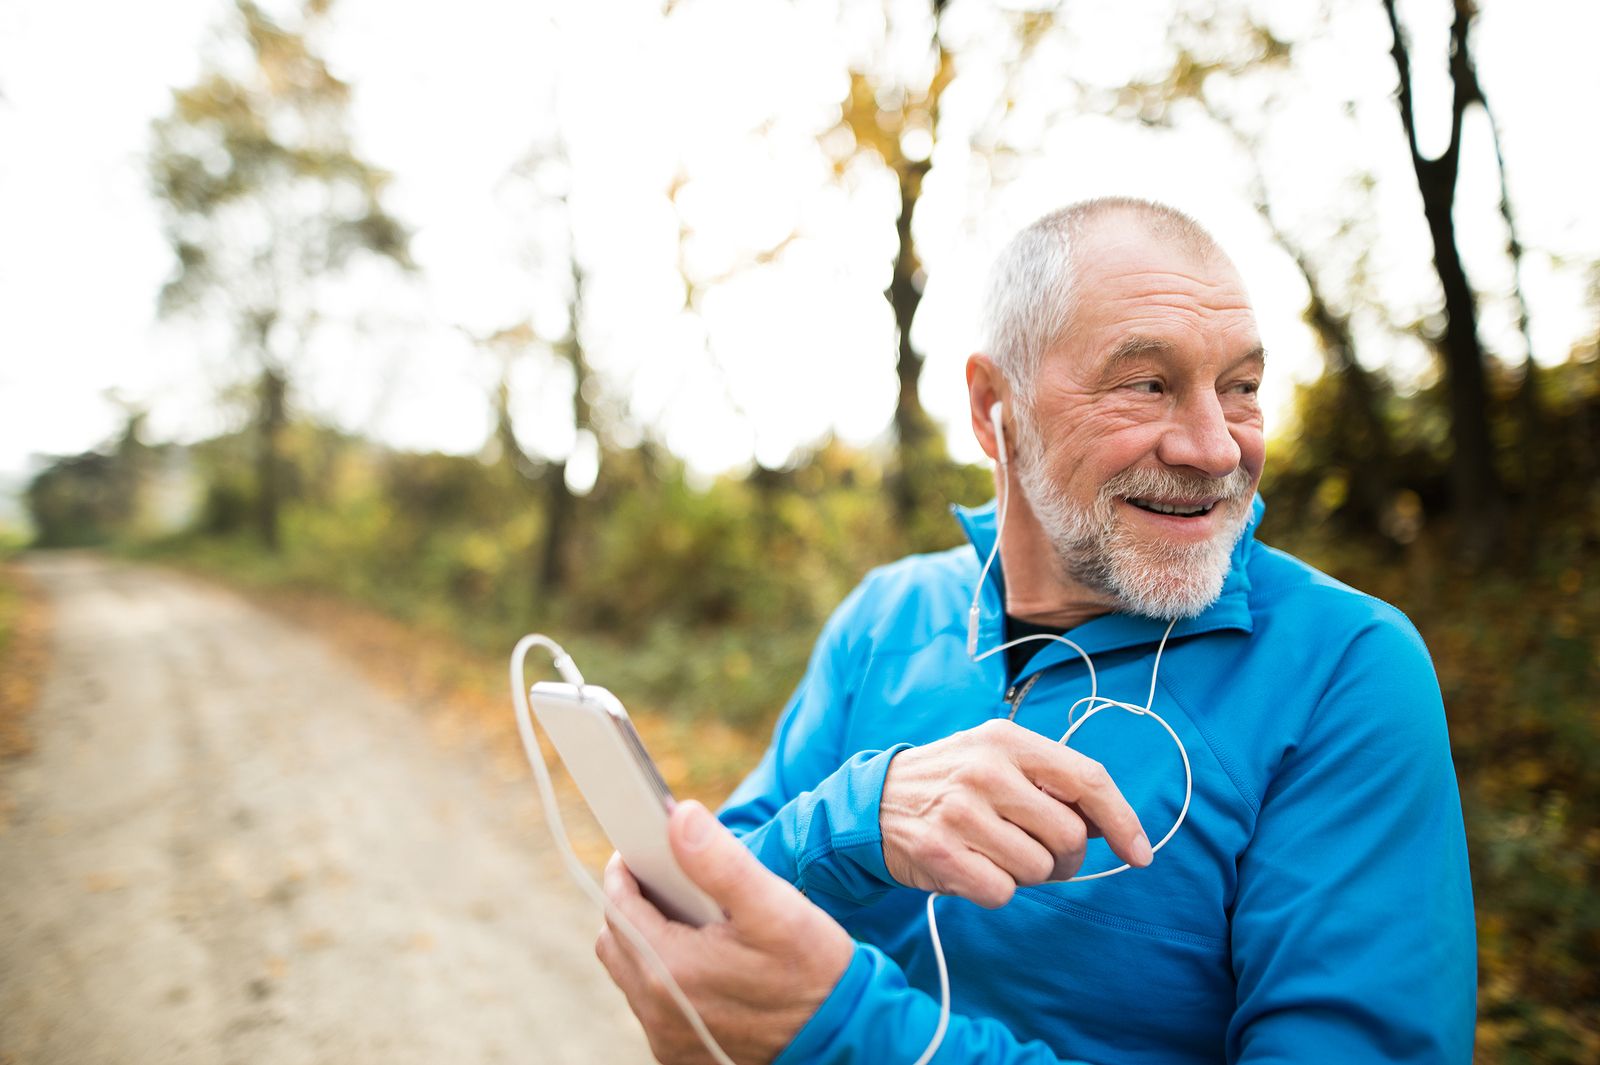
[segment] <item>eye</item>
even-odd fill
[[[1248,380],[1237,383],[1228,390],[1237,394],[1248,395],[1254,395],[1258,392],[1260,385],[1259,381],[1253,380]]]
[[[1128,387],[1137,392],[1150,395],[1161,395],[1165,390],[1161,381],[1151,379],[1132,382]]]

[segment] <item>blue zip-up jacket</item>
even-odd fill
[[[1421,637],[1400,612],[1252,539],[1263,508],[1259,497],[1218,602],[1173,630],[1161,664],[1154,708],[1180,736],[1193,766],[1193,798],[1186,822],[1148,868],[1088,882],[1026,887],[995,912],[952,897],[935,904],[951,977],[952,1019],[935,1062],[1470,1062],[1475,1014],[1475,935],[1464,831],[1439,688]],[[842,922],[858,943],[840,983],[780,1058],[780,1062],[912,1062],[928,1042],[938,1021],[938,982],[920,892],[897,885],[885,868],[877,813],[888,762],[898,752],[1001,717],[1058,739],[1068,707],[1089,689],[1083,660],[1062,645],[1046,644],[1013,679],[1001,654],[974,665],[966,653],[966,619],[975,581],[995,536],[993,505],[959,513],[973,546],[905,559],[872,572],[834,612],[760,765],[735,792],[720,815],[761,861]],[[1154,841],[1166,834],[1183,802],[1184,776],[1178,749],[1155,721],[1110,708],[1097,713],[1071,743],[1106,766]],[[1143,705],[1164,622],[1110,613],[1067,633],[1093,656],[1102,695]],[[996,572],[982,590],[981,649],[1003,642],[1002,583]],[[1081,873],[1121,864],[1096,838]]]

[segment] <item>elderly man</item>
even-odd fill
[[[938,969],[924,914],[929,891],[958,896],[936,903],[952,1001],[936,1062],[1465,1062],[1471,1059],[1475,992],[1473,912],[1461,815],[1438,686],[1422,640],[1400,612],[1254,540],[1264,447],[1257,393],[1265,358],[1240,276],[1204,230],[1171,207],[1116,198],[1079,203],[1041,219],[1012,240],[995,267],[984,350],[966,364],[974,432],[997,466],[1003,529],[994,506],[959,514],[972,547],[905,559],[871,573],[833,615],[765,756],[716,821],[696,803],[674,811],[672,840],[681,865],[728,911],[728,922],[698,930],[662,919],[619,863],[607,871],[608,892],[651,940],[718,1040],[737,1061],[914,1062],[941,1024]],[[705,1061],[706,1052],[649,968],[611,928],[596,946],[664,1061]],[[1056,742],[1093,693],[1129,704],[1095,712],[1065,747]],[[1027,634],[1047,637],[984,654]],[[1061,883],[1127,864],[1120,874]]]

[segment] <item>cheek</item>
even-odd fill
[[[1072,476],[1087,467],[1110,467],[1113,474],[1154,449],[1160,433],[1159,419],[1152,418],[1138,403],[1105,402],[1091,407],[1081,404],[1057,415],[1043,434],[1044,453],[1052,468],[1064,476]]]
[[[1103,431],[1096,443],[1096,464],[1104,468],[1107,477],[1121,473],[1132,467],[1148,463],[1156,452],[1163,437],[1163,425],[1158,421],[1146,419],[1131,419]]]
[[[1085,503],[1093,499],[1108,481],[1134,467],[1149,464],[1161,437],[1159,427],[1146,421],[1109,429],[1104,428],[1080,441],[1059,441],[1047,449],[1049,468],[1068,491]]]

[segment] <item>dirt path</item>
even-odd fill
[[[53,602],[53,665],[33,717],[36,753],[2,768],[16,807],[0,834],[0,1065],[380,1063],[647,1062],[642,1036],[590,952],[599,917],[563,878],[530,811],[531,782],[496,782],[480,751],[440,750],[414,710],[377,692],[320,643],[225,592],[166,572],[71,555],[33,558],[27,565]]]

